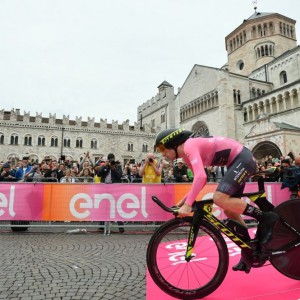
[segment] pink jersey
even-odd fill
[[[209,137],[189,138],[184,144],[184,154],[183,158],[184,160],[193,172],[194,178],[190,192],[187,195],[186,204],[191,205],[195,200],[198,194],[206,183],[207,176],[205,172],[204,167],[213,166],[229,166],[235,158],[243,149],[243,145],[236,141],[225,137],[213,136],[214,137]]]

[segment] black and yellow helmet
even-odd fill
[[[167,129],[163,130],[157,134],[154,147],[155,147],[155,149],[160,146],[162,146],[168,149],[175,149],[181,144],[185,142],[188,138],[193,136],[195,134],[191,131],[186,130],[179,128],[169,128],[171,129]]]

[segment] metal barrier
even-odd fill
[[[0,221],[0,230],[5,228],[5,229],[9,228],[15,232],[26,232],[30,228],[48,228],[48,229],[52,228],[83,229],[94,229],[98,231],[103,231],[103,235],[110,235],[113,229],[119,230],[120,227],[122,227],[126,230],[140,230],[144,231],[153,230],[161,225],[162,222],[125,222],[121,225],[116,222],[102,222],[103,224],[98,223],[102,223],[98,221],[92,222],[72,222],[64,221],[66,222],[56,221],[38,221],[40,222],[34,221]]]

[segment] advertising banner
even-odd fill
[[[98,184],[55,183],[4,183],[0,185],[0,220],[19,220],[42,221],[164,221],[174,217],[169,213],[164,212],[158,205],[154,203],[151,197],[154,195],[160,199],[165,205],[170,206],[174,205],[187,194],[191,186],[190,183],[182,184]],[[275,206],[284,201],[290,198],[289,189],[281,189],[281,183],[266,183],[265,187],[268,198]],[[198,195],[197,200],[212,198],[213,194],[217,187],[217,183],[208,183]],[[257,191],[257,183],[247,183],[245,192],[253,192]],[[221,209],[214,205],[214,214],[221,219],[225,217]]]

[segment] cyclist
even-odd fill
[[[213,197],[214,203],[223,209],[225,214],[230,218],[247,227],[241,216],[241,214],[255,218],[259,223],[260,234],[259,237],[259,242],[262,246],[271,240],[274,226],[279,217],[275,212],[263,212],[257,208],[234,196],[242,193],[246,182],[250,175],[256,171],[256,163],[251,151],[235,140],[226,137],[214,136],[203,137],[197,136],[191,131],[177,128],[162,130],[156,137],[155,147],[163,156],[170,160],[183,158],[187,165],[192,169],[194,176],[192,186],[188,194],[176,204],[180,207],[179,212],[179,216],[185,216],[191,213],[192,209],[192,205],[200,191],[206,183],[207,176],[205,171],[204,166],[227,166],[227,172],[221,180]],[[246,271],[248,267],[241,258],[239,263],[232,268],[236,271]]]

